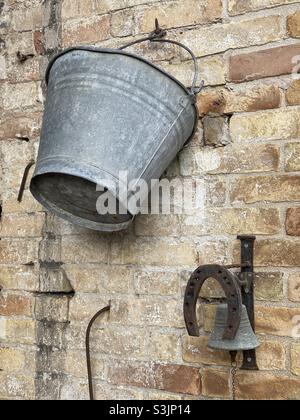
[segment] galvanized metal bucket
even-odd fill
[[[48,90],[38,157],[35,171],[30,187],[33,196],[46,208],[64,219],[90,229],[109,232],[122,230],[128,227],[136,215],[128,208],[127,197],[121,197],[118,179],[120,171],[127,171],[127,182],[143,179],[150,185],[151,179],[159,179],[188,139],[192,137],[196,129],[198,117],[195,101],[195,79],[191,90],[184,87],[180,82],[145,59],[122,50],[102,49],[90,47],[80,47],[67,50],[55,57],[50,64],[47,71]],[[97,191],[96,185],[104,186],[106,194],[110,194],[117,199],[119,209],[114,214],[101,215],[97,211],[96,204],[101,192]]]

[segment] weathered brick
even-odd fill
[[[297,3],[297,0],[249,0],[245,1],[237,0],[229,0],[228,6],[229,14],[232,15],[237,15],[243,13],[259,10],[266,8],[277,6],[290,4]]]
[[[255,275],[255,295],[258,300],[275,301],[279,301],[283,299],[284,295],[283,273],[277,272],[260,272],[262,273],[257,272]]]
[[[26,352],[23,350],[13,348],[9,348],[3,347],[5,348],[0,348],[0,370],[2,370],[6,372],[17,372],[22,371],[23,367],[24,368],[26,356]]]
[[[237,399],[256,400],[298,400],[300,397],[300,380],[295,378],[291,378],[287,376],[278,375],[270,374],[272,373],[267,374],[263,372],[239,372],[237,379]]]
[[[294,57],[299,56],[300,52],[300,44],[293,44],[286,46],[278,47],[250,53],[244,54],[233,55],[230,59],[228,80],[237,83],[269,77],[291,74],[294,70],[297,63],[294,61]]]
[[[223,24],[219,24],[207,27],[203,27],[196,30],[192,30],[185,33],[182,38],[181,42],[188,45],[198,57],[214,54],[226,51],[230,49],[247,47],[251,46],[260,45],[270,42],[279,40],[283,37],[279,16],[268,16],[270,17],[257,18],[252,20],[248,20]]]
[[[299,266],[300,258],[299,241],[297,240],[270,240],[265,240],[258,240],[256,243],[255,253],[256,255],[255,262],[256,266],[275,266],[290,267]],[[237,244],[236,250],[235,261],[238,262],[239,260],[240,244]]]
[[[139,270],[134,273],[134,289],[136,294],[155,295],[177,295],[179,288],[179,275],[175,273],[163,271],[164,272],[148,271]]]
[[[119,324],[142,326],[150,326],[169,327],[180,328],[184,327],[184,322],[182,314],[182,304],[175,299],[171,299],[161,298],[156,296],[142,297],[137,296],[133,299],[123,299],[113,300],[110,315],[111,322]]]
[[[135,232],[137,236],[180,236],[180,228],[179,219],[178,215],[141,215],[136,218],[135,223]]]
[[[110,401],[113,394],[117,400],[122,401],[129,401],[144,400],[145,398],[144,392],[142,390],[125,388],[125,387],[120,388],[119,386],[111,386],[105,382],[99,382],[99,381],[95,383],[95,396],[96,400],[106,400]]]
[[[228,245],[226,241],[215,241],[205,240],[204,242],[200,242],[197,246],[198,258],[198,265],[211,264],[218,264],[218,263],[222,264],[226,263],[226,257],[227,253]]]
[[[104,300],[102,296],[97,294],[85,294],[77,293],[71,301],[70,300],[69,319],[72,321],[88,321],[102,308],[107,306],[109,302]],[[107,320],[107,314],[105,314],[97,321],[98,325]]]
[[[198,107],[201,115],[212,114],[230,114],[240,112],[250,112],[268,109],[278,108],[280,106],[281,98],[279,87],[275,85],[264,85],[256,88],[247,89],[231,90],[222,89],[205,91],[200,95],[198,97]]]
[[[72,265],[64,265],[64,270],[67,277],[75,290],[79,290],[83,293],[98,293],[102,295],[121,294],[125,294],[129,293],[133,276],[132,269],[129,267],[122,267],[103,265],[79,265],[76,264]]]
[[[300,309],[295,308],[273,307],[268,307],[256,306],[256,331],[261,334],[268,335],[273,335],[285,337],[293,337],[293,333],[294,325],[293,321],[295,317],[300,317]]]
[[[296,207],[294,208],[290,208],[287,210],[286,219],[286,230],[288,235],[293,236],[300,236],[300,207]]]
[[[214,117],[206,116],[203,118],[204,138],[204,143],[206,146],[221,147],[225,146],[231,143],[231,140],[229,128],[229,118],[225,117]]]
[[[165,332],[154,331],[149,333],[149,338],[148,351],[151,358],[153,360],[164,362],[176,363],[179,359],[179,355],[181,350],[181,340],[177,335],[165,333]]]
[[[300,171],[300,143],[290,143],[285,146],[285,171],[288,172]]]
[[[28,237],[26,238],[35,237],[41,237],[42,233],[43,225],[45,220],[45,216],[43,213],[27,214],[22,214],[17,213],[13,214],[6,214],[2,217],[1,224],[0,232],[2,238],[9,237]]]
[[[38,274],[34,267],[18,266],[13,267],[0,267],[0,284],[2,289],[16,290],[29,291],[34,291],[38,290],[38,284],[39,286],[38,278]]]
[[[4,142],[0,141],[0,151],[1,155],[2,167],[3,183],[0,184],[3,185],[5,193],[3,196],[3,198],[9,194],[15,194],[16,199],[17,197],[21,180],[24,173],[24,170],[29,161],[33,158],[32,144],[28,142],[13,140],[10,141]],[[35,167],[32,167],[29,172],[28,179],[30,179],[33,173]],[[12,172],[11,168],[15,168]]]
[[[61,12],[63,22],[64,21],[71,18],[83,17],[87,16],[91,16],[93,12],[93,5],[94,1],[92,0],[64,0],[62,3],[62,7]]]
[[[84,262],[93,263],[97,263],[107,262],[108,258],[109,242],[107,237],[91,233],[90,235],[80,236],[64,236],[62,239],[62,260],[66,263],[86,263]]]
[[[191,367],[179,365],[163,365],[152,363],[117,362],[108,368],[108,379],[110,383],[121,385],[119,384],[145,388],[159,389],[172,392],[195,395],[200,395],[201,391],[201,379],[199,369]]]
[[[40,89],[38,84],[33,82],[27,82],[29,83],[7,84],[3,84],[3,93],[0,97],[0,108],[1,106],[6,110],[19,109],[23,109],[27,107],[37,107],[40,102]]]
[[[298,124],[299,114],[299,108],[293,108],[285,111],[281,110],[277,111],[269,111],[252,114],[234,115],[231,119],[230,126],[231,130],[231,134],[233,141],[248,141],[257,139],[262,140],[274,140],[291,139],[299,137],[300,133],[300,129]]]
[[[0,242],[0,260],[2,264],[7,264],[16,265],[27,264],[38,260],[38,244],[35,240],[21,239],[2,239]]]
[[[67,21],[63,27],[63,43],[64,47],[67,47],[77,45],[78,43],[83,44],[89,44],[99,42],[108,39],[110,36],[110,18],[108,14],[104,16],[96,17],[95,18],[82,21],[72,20]]]
[[[295,37],[296,38],[300,37],[300,13],[298,10],[297,12],[289,16],[287,20],[287,25],[288,33],[291,37]]]
[[[290,300],[294,302],[300,302],[300,272],[298,272],[290,274],[289,278],[288,289],[288,294],[289,300]]]
[[[228,352],[218,351],[208,348],[209,337],[185,337],[183,344],[183,359],[185,362],[192,363],[209,365],[226,366],[230,366],[230,357]]]
[[[34,377],[21,375],[20,374],[16,375],[5,375],[5,373],[0,373],[0,393],[1,395],[2,385],[3,384],[5,394],[4,396],[12,399],[21,400],[19,399],[26,400],[34,400],[35,396],[35,382]]]
[[[203,395],[211,397],[229,398],[231,394],[229,384],[229,373],[223,371],[212,369],[205,369],[203,372],[202,382],[203,380]]]
[[[286,369],[286,362],[287,356],[286,352],[285,347],[282,343],[275,341],[261,341],[261,345],[257,351],[257,362],[260,370],[265,371],[269,371],[276,370],[280,371]]]
[[[0,116],[0,140],[5,139],[26,139],[33,140],[37,139],[40,133],[41,121],[41,113],[14,113],[12,114],[5,114]]]
[[[88,387],[87,380],[85,379],[78,380],[78,378],[74,378],[70,376],[68,376],[66,382],[62,385],[60,393],[60,396],[61,400],[73,401],[77,401],[88,400]]]
[[[40,67],[39,57],[32,57],[24,62],[20,62],[17,56],[9,56],[7,62],[7,80],[11,83],[21,83],[28,82],[37,81],[41,80]]]
[[[299,105],[300,103],[300,80],[296,80],[292,82],[292,83],[289,87],[286,92],[286,98],[288,105]]]
[[[11,215],[16,213],[20,214],[41,212],[44,210],[41,204],[38,203],[33,197],[29,190],[25,190],[23,196],[21,203],[16,200],[17,196],[16,192],[10,191],[6,191],[7,195],[6,193],[3,197],[2,209],[4,215],[7,214]]]
[[[31,31],[21,33],[12,31],[5,37],[6,45],[6,49],[10,54],[15,55],[20,51],[22,54],[26,55],[31,54],[35,55],[35,51],[32,33]]]
[[[226,185],[225,181],[226,180],[221,177],[218,176],[214,177],[210,177],[205,183],[206,190],[205,194],[206,198],[205,202],[207,206],[213,206],[211,207],[222,206],[226,201]]]
[[[68,322],[69,302],[70,298],[62,296],[54,296],[52,297],[48,295],[41,295],[36,296],[35,314],[35,318],[40,321],[64,322]]]
[[[20,344],[35,344],[36,340],[36,336],[35,332],[36,322],[31,319],[18,319],[0,318],[0,338],[7,342],[12,342]]]
[[[182,231],[184,235],[202,235],[225,234],[233,235],[239,234],[242,225],[244,234],[274,234],[279,233],[281,226],[280,214],[278,209],[238,208],[218,208],[216,209],[207,209],[199,211],[193,216],[186,216],[183,221]]]
[[[12,11],[11,21],[11,25],[14,30],[19,32],[32,31],[35,29],[38,29],[42,27],[42,8],[40,5],[37,7],[29,7],[18,9]]]
[[[112,36],[117,37],[124,37],[133,35],[134,27],[134,15],[131,8],[127,10],[122,10],[118,12],[113,13],[111,19],[111,32]]]
[[[288,176],[284,175],[282,176],[255,176],[237,179],[232,184],[231,191],[230,193],[231,201],[235,203],[241,202],[248,203],[246,204],[261,202],[265,201],[270,202],[299,201],[300,197],[300,177],[296,176]]]
[[[223,57],[217,55],[210,57],[205,57],[198,61],[199,69],[201,76],[204,80],[205,86],[211,86],[222,85],[226,83],[225,76],[226,71],[225,67],[225,63]],[[195,70],[193,61],[186,61],[180,63],[176,63],[162,62],[157,64],[161,67],[166,71],[182,82],[185,86],[190,87],[194,76],[194,72]]]
[[[291,350],[291,361],[292,367],[291,365],[292,373],[298,376],[300,376],[300,345],[298,344],[293,344]]]
[[[114,242],[112,250],[112,262],[118,264],[140,264],[168,266],[185,265],[194,265],[197,259],[195,248],[190,242],[172,240],[168,239],[166,240],[154,238],[150,240],[142,238],[142,239],[139,238],[135,240],[126,240]]]
[[[205,0],[200,2],[196,0],[182,0],[164,4],[141,10],[138,14],[139,20],[139,28],[140,32],[147,33],[153,31],[155,18],[159,17],[159,20],[162,27],[178,27],[194,25],[216,21],[221,19],[222,13],[222,0]]]
[[[135,331],[131,331],[123,327],[117,328],[111,328],[104,330],[97,330],[93,332],[93,338],[97,344],[97,351],[103,354],[114,355],[119,356],[123,358],[139,358],[144,357],[148,349],[147,342],[147,331],[141,331],[138,335]]]
[[[78,351],[68,351],[64,358],[64,371],[66,374],[74,376],[78,378],[85,378],[86,364],[85,356],[85,352],[76,350]],[[92,369],[94,379],[98,378],[103,379],[105,365],[103,360],[97,355],[93,354],[91,358]]]
[[[0,295],[0,316],[26,316],[30,317],[33,313],[34,301],[34,297],[22,294],[9,293],[5,292]]]
[[[280,152],[279,147],[274,145],[255,145],[255,149],[252,145],[238,145],[234,144],[221,148],[214,149],[208,148],[203,148],[199,150],[192,148],[186,148],[180,155],[181,174],[186,176],[202,174],[228,174],[236,173],[269,172],[279,170]]]

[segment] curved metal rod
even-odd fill
[[[21,203],[23,198],[24,192],[26,185],[27,179],[31,168],[35,163],[34,159],[33,161],[32,159],[27,165],[24,171],[19,191],[17,200],[18,200],[19,203]]]
[[[191,56],[193,61],[195,70],[194,72],[194,76],[191,89],[187,89],[189,90],[191,95],[195,96],[200,93],[204,85],[204,81],[202,81],[200,86],[196,87],[200,72],[199,71],[199,67],[198,62],[195,55],[190,48],[179,42],[174,40],[163,39],[162,40],[160,35],[157,35],[154,33],[149,36],[135,41],[134,41],[119,48],[119,50],[123,50],[127,48],[135,45],[141,43],[149,41],[151,42],[162,43],[167,43],[179,46],[180,47],[187,51]]]
[[[88,377],[89,389],[90,401],[94,401],[93,381],[92,376],[91,358],[90,355],[90,335],[92,327],[94,323],[98,318],[101,315],[106,312],[110,311],[111,305],[109,304],[108,306],[102,309],[98,312],[95,315],[91,320],[87,328],[86,335],[86,355],[87,365]]]
[[[192,275],[187,285],[184,301],[184,316],[186,325],[189,335],[194,336],[199,336],[199,327],[197,322],[196,307],[198,298],[203,285],[208,278],[213,278],[219,282],[225,293],[228,304],[228,315],[227,326],[224,333],[224,339],[233,340],[236,336],[240,324],[242,312],[242,299],[241,290],[236,276],[224,267],[219,265],[205,265],[199,267]]]

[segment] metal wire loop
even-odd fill
[[[200,93],[204,85],[203,79],[198,87],[197,82],[199,78],[199,67],[198,62],[195,55],[191,49],[185,45],[179,42],[174,40],[164,39],[162,38],[168,33],[161,28],[160,29],[157,18],[155,22],[156,27],[155,31],[151,33],[148,37],[142,38],[131,42],[119,48],[119,50],[123,50],[137,44],[149,41],[149,42],[162,43],[167,43],[179,46],[185,50],[191,55],[194,65],[195,70],[193,79],[192,86],[189,90],[191,96],[195,96]]]

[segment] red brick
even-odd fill
[[[297,63],[293,63],[293,58],[298,55],[300,55],[300,43],[292,45],[274,48],[246,54],[235,55],[230,58],[229,81],[238,83],[267,77],[278,76],[292,73]]]
[[[7,139],[18,139],[27,138],[31,140],[39,137],[40,131],[42,115],[41,113],[20,113],[16,114],[0,115],[0,140]]]
[[[239,372],[237,378],[237,395],[238,399],[255,400],[299,400],[300,396],[300,380],[295,378],[279,375],[268,374],[264,372]]]
[[[300,207],[296,207],[298,208],[290,208],[287,210],[286,221],[286,230],[288,235],[293,236],[300,236]]]
[[[232,90],[220,89],[204,92],[198,97],[198,107],[201,115],[212,114],[230,114],[238,112],[252,112],[261,110],[279,108],[281,99],[279,88],[280,87],[272,85],[268,86],[267,85],[252,89],[233,91]]]
[[[35,31],[34,34],[34,44],[36,52],[40,55],[44,55],[45,53],[45,47],[43,41],[43,35],[42,31]]]
[[[229,373],[212,369],[206,369],[203,374],[203,394],[207,396],[213,397],[230,398],[229,377]]]
[[[0,295],[0,316],[31,316],[32,310],[33,299],[29,297],[21,295],[8,294]]]
[[[181,365],[165,365],[153,363],[118,362],[117,362],[115,364],[110,366],[108,370],[108,381],[117,385],[127,385],[136,387],[158,389],[171,392],[194,395],[201,395],[201,378],[199,369]]]

